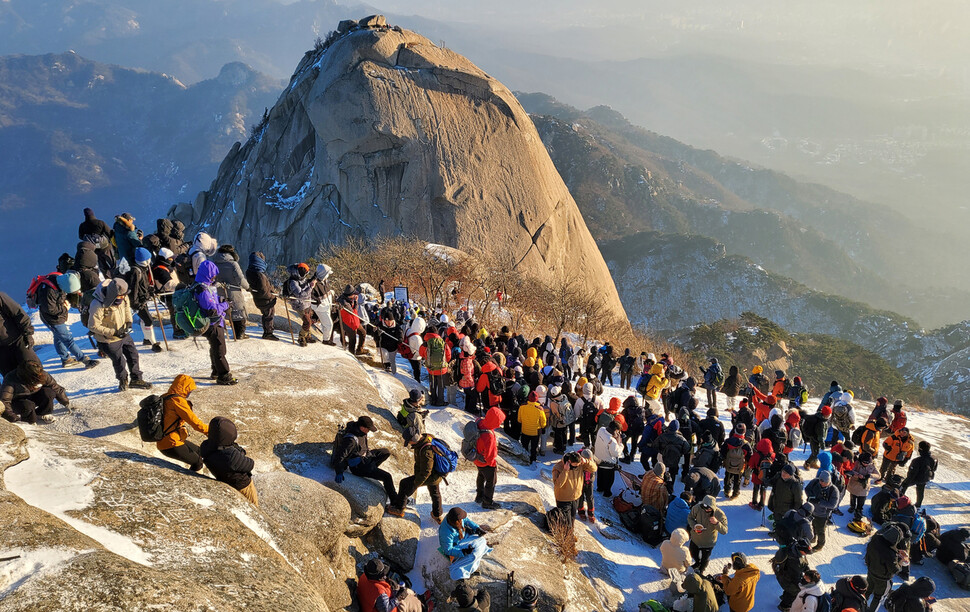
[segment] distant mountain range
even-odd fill
[[[216,77],[187,87],[171,76],[93,62],[73,53],[38,56],[12,56],[0,58],[0,147],[6,153],[0,157],[0,214],[5,230],[5,250],[22,254],[31,265],[0,268],[0,283],[5,287],[25,287],[30,276],[51,270],[61,251],[75,252],[77,224],[82,220],[81,207],[90,206],[107,221],[124,210],[137,215],[140,227],[154,229],[154,216],[163,216],[170,206],[181,199],[191,199],[211,182],[224,156],[234,142],[247,139],[250,127],[277,98],[283,83],[239,63],[226,64]]]

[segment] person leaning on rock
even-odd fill
[[[225,417],[216,416],[208,424],[208,439],[201,443],[199,452],[204,464],[216,479],[229,485],[236,489],[254,505],[258,507],[258,496],[252,478],[252,471],[255,465],[253,460],[246,456],[246,451],[236,443],[237,431],[235,424]]]

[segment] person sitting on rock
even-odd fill
[[[458,612],[490,612],[491,608],[490,594],[486,588],[482,587],[475,590],[464,581],[459,581],[450,596],[449,602],[454,601],[458,607]]]
[[[422,612],[423,608],[421,601],[412,591],[403,584],[399,584],[388,576],[388,567],[379,559],[371,559],[364,565],[363,572],[358,578],[357,591],[357,598],[361,612]]]
[[[345,427],[345,434],[339,438],[339,448],[334,450],[336,457],[334,461],[335,481],[338,485],[344,481],[344,473],[348,468],[355,476],[377,480],[382,483],[389,503],[393,503],[396,498],[395,488],[392,476],[379,466],[390,457],[390,452],[386,449],[379,449],[369,450],[368,445],[367,434],[371,431],[375,431],[376,427],[371,417],[363,415],[354,421],[348,422]]]
[[[63,407],[69,407],[70,403],[65,391],[43,367],[39,361],[29,360],[20,363],[15,370],[7,374],[3,379],[3,384],[0,388],[0,401],[3,405],[2,417],[12,422],[21,421],[32,424],[36,423],[38,416],[44,422],[51,423],[54,419],[52,412],[55,398]]]
[[[406,445],[410,446],[414,453],[414,474],[401,481],[396,501],[387,507],[387,512],[393,516],[403,517],[408,497],[415,493],[422,485],[427,488],[432,500],[431,519],[440,524],[442,520],[442,503],[439,485],[444,476],[435,470],[434,461],[435,454],[433,444],[434,438],[428,434],[424,434],[413,428],[404,430],[403,437]]]
[[[693,559],[687,546],[689,536],[685,528],[677,528],[671,534],[669,539],[661,543],[660,548],[662,559],[661,567],[669,573],[673,570],[683,575],[687,573],[693,563]]]
[[[484,535],[488,532],[487,528],[481,527],[469,518],[466,511],[459,507],[453,507],[446,516],[446,520],[441,523],[438,534],[439,544],[438,550],[451,560],[450,575],[452,580],[464,580],[476,574],[483,557],[492,550],[484,539]]]
[[[246,451],[236,443],[237,431],[235,424],[228,418],[216,416],[208,424],[208,439],[201,443],[199,452],[204,464],[216,479],[233,487],[254,505],[258,507],[258,495],[252,479],[252,471],[255,465],[253,460],[246,456]]]
[[[193,410],[193,404],[188,398],[196,388],[196,382],[186,374],[177,375],[164,399],[162,421],[164,437],[156,443],[157,449],[166,457],[188,464],[190,469],[197,472],[201,470],[204,464],[199,452],[199,446],[188,440],[188,431],[185,425],[187,423],[200,433],[208,435],[209,427],[197,417]]]
[[[507,612],[532,612],[537,610],[539,595],[537,588],[531,585],[527,585],[521,590],[519,603],[515,606],[511,606],[507,608]]]

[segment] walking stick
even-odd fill
[[[156,313],[158,316],[161,333],[165,346],[165,350],[168,352],[170,349],[168,344],[167,339],[166,333],[164,327],[164,321],[161,314],[161,310],[156,296],[153,295],[153,300],[156,309]],[[173,324],[174,327],[174,321]]]
[[[293,332],[292,323],[288,306],[284,300],[283,304],[286,315],[288,322],[288,328],[291,338],[291,343],[296,344],[295,336]]]
[[[233,322],[231,319],[231,312],[230,317],[228,321],[225,320],[225,318],[223,319],[225,323],[229,323],[225,326],[228,328],[230,336],[234,342],[237,340],[234,329]]]

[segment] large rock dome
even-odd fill
[[[350,236],[409,235],[472,253],[507,251],[522,269],[539,275],[566,269],[578,272],[622,320],[626,317],[607,267],[575,203],[549,157],[529,116],[508,89],[463,57],[410,31],[387,27],[379,15],[360,22],[342,22],[336,34],[304,57],[285,91],[247,143],[232,147],[209,190],[199,194],[194,206],[180,205],[174,213],[191,227],[234,244],[241,253],[256,248],[278,263],[291,262],[315,254],[320,245],[342,241]]]

